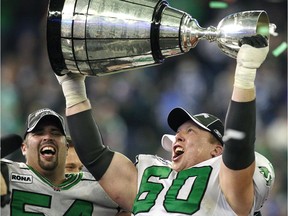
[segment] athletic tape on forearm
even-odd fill
[[[235,73],[234,82],[234,86],[243,89],[250,89],[254,88],[254,84],[256,75],[256,69],[254,69],[246,68],[237,64]]]
[[[84,81],[83,81],[76,79],[72,79],[66,81],[61,84],[62,86],[63,93],[65,97],[66,103],[66,108],[72,107],[73,106],[86,100],[87,100],[86,90]]]
[[[229,168],[235,170],[240,170],[248,167],[255,159],[255,153],[254,155],[255,147],[254,143],[255,141],[256,119],[256,109],[255,100],[250,102],[239,102],[231,101],[228,110],[225,126],[225,140],[224,145],[223,160],[224,164]]]
[[[269,47],[257,48],[251,46],[247,44],[245,44],[241,46],[239,51],[237,55],[237,64],[235,72],[234,85],[236,87],[244,89],[249,89],[254,88],[254,84],[256,75],[256,69],[258,69],[261,65],[265,59],[269,50]]]
[[[86,111],[81,112],[71,116],[67,116],[67,122],[69,127],[70,135],[75,146],[76,151],[80,159],[84,165],[91,173],[96,179],[96,180],[100,180],[105,173],[111,162],[114,154],[114,152],[110,150],[105,146],[103,144],[102,138],[99,130],[93,118],[91,109]]]

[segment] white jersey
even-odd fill
[[[83,172],[76,174],[66,174],[66,180],[58,187],[54,186],[47,180],[35,172],[24,163],[13,162],[4,159],[0,161],[8,164],[11,196],[11,202],[1,209],[1,215],[5,216],[34,215],[57,216],[73,216],[77,215],[86,216],[113,216],[117,214],[118,210],[118,205],[113,201],[108,196],[99,184],[89,172]]]
[[[153,155],[139,155],[137,159],[138,179],[138,193],[134,203],[133,212],[135,216],[185,216],[189,215],[198,216],[202,216],[206,215],[213,216],[232,216],[236,215],[227,202],[219,186],[219,173],[222,156],[216,157],[196,165],[188,169],[178,172],[171,169],[170,162]],[[269,161],[263,156],[256,152],[256,167],[253,179],[255,191],[254,204],[250,215],[252,215],[260,209],[267,198],[273,184],[275,176],[273,167]]]

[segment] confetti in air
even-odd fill
[[[228,6],[229,5],[225,2],[215,1],[211,1],[210,3],[209,1],[209,7],[211,8],[218,9],[222,8],[220,9],[224,8],[227,8]]]
[[[282,42],[277,48],[273,50],[272,54],[276,57],[277,57],[287,49],[287,42]]]

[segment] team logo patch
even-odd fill
[[[216,133],[219,138],[222,138],[222,134],[216,129],[212,130]]]
[[[272,175],[268,168],[263,166],[259,166],[260,173],[261,173],[266,181],[266,185],[269,186],[271,186],[272,180]]]
[[[32,175],[26,175],[15,173],[11,173],[11,182],[23,183],[27,184],[31,184],[33,182],[33,178]]]

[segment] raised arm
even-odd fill
[[[78,155],[81,161],[99,182],[110,197],[123,208],[128,210],[132,209],[133,202],[136,195],[137,185],[137,171],[133,163],[128,158],[121,154],[112,151],[104,145],[99,129],[92,115],[91,106],[86,94],[85,81],[85,76],[78,74],[69,73],[65,75],[57,78],[62,87],[63,92],[66,100],[66,111],[67,121],[71,137],[74,143]]]
[[[225,127],[225,145],[223,155],[223,159],[220,170],[220,186],[228,202],[234,211],[240,216],[245,215],[247,216],[251,210],[254,198],[253,176],[255,168],[255,159],[254,150],[256,119],[255,104],[256,96],[254,83],[256,75],[256,69],[258,69],[265,59],[269,50],[266,39],[260,35],[242,39],[242,44],[237,57],[237,64],[235,73],[234,86],[232,97],[227,113]]]

